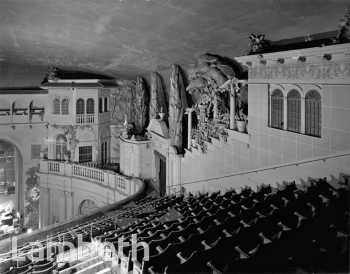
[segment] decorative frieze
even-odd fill
[[[314,80],[337,80],[346,79],[350,78],[350,62],[327,62],[315,64],[310,64],[300,62],[292,64],[279,64],[264,66],[259,65],[252,67],[249,71],[249,79],[252,80],[262,79],[287,80],[307,80],[305,81]]]

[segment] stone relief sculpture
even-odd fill
[[[149,119],[155,119],[159,113],[163,113],[166,114],[167,112],[166,94],[165,92],[160,74],[156,72],[152,72],[151,75],[150,100]]]
[[[187,107],[187,102],[183,77],[179,66],[174,64],[171,69],[172,69],[170,79],[169,109],[169,124],[171,143],[176,148],[178,152],[182,150],[183,146],[182,133],[182,124],[184,112]]]
[[[141,77],[137,77],[136,84],[136,86],[133,98],[133,106],[132,110],[134,114],[134,123],[135,127],[134,130],[134,134],[139,135],[143,135],[146,127],[147,125],[148,118],[149,104],[149,96],[144,79]]]

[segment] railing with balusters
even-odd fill
[[[59,173],[60,171],[60,163],[58,162],[48,162],[48,171],[50,172]]]
[[[72,175],[75,176],[82,177],[94,180],[100,182],[104,182],[104,172],[105,171],[94,168],[74,164],[73,166],[72,164]]]
[[[95,115],[93,114],[86,114],[85,121],[85,123],[91,124],[94,123],[95,117]]]
[[[79,164],[60,161],[48,160],[41,160],[40,165],[40,172],[63,176],[74,177],[81,179],[85,179],[117,190],[123,193],[127,193],[129,194],[138,188],[136,186],[131,187],[132,182],[131,178],[121,175],[113,171],[109,170],[100,169],[95,167],[91,167],[83,164]]]
[[[76,123],[79,124],[93,124],[95,121],[95,114],[76,114]]]

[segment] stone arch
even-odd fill
[[[79,207],[79,215],[85,215],[90,213],[98,208],[97,204],[92,200],[90,199],[84,199],[84,200],[80,202]]]
[[[23,149],[21,145],[14,140],[13,139],[2,136],[1,135],[0,141],[14,147],[15,153],[15,158],[14,163],[15,167],[15,200],[14,205],[16,210],[22,212],[23,214],[24,210],[24,201],[25,197],[24,192],[25,188],[24,184],[23,163],[23,155],[22,153]]]

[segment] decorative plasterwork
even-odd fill
[[[249,69],[249,79],[252,80],[258,79],[289,80],[303,80],[307,81],[312,80],[339,80],[346,79],[350,78],[350,62],[329,62],[314,64],[302,63],[298,62],[293,64],[280,64],[265,66],[255,66]]]

